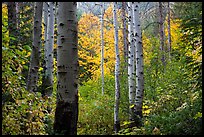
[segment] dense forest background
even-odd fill
[[[123,135],[197,135],[202,134],[202,2],[161,2],[164,31],[164,39],[160,39],[160,33],[159,2],[139,2],[139,17],[141,24],[144,66],[144,90],[142,110],[142,126],[131,126],[129,119],[129,108],[133,107],[129,104],[127,64],[125,56],[124,38],[123,13],[123,2],[117,2],[118,38],[118,42],[120,61],[120,71],[119,75],[120,87],[119,113],[120,123],[120,131],[114,132],[114,114],[115,92],[115,48],[113,10],[113,3],[109,2],[104,3],[103,25],[104,57],[103,63],[104,79],[102,83],[101,72],[101,15],[102,2],[77,2],[78,42],[79,81],[78,86],[78,105],[79,109],[77,127],[77,135],[112,135],[114,134]],[[51,135],[56,134],[53,129],[56,107],[57,97],[57,35],[54,33],[53,40],[53,91],[51,96],[44,96],[43,81],[45,72],[43,64],[45,53],[45,23],[42,19],[41,49],[40,66],[38,69],[38,75],[37,88],[35,92],[29,92],[26,87],[27,79],[28,81],[29,65],[32,51],[34,16],[34,2],[4,2],[2,5],[2,134],[7,135],[15,135],[19,134],[34,135]],[[171,49],[168,51],[169,41],[168,36],[171,31]],[[57,30],[57,23],[55,20],[53,28],[55,33]],[[164,52],[161,51],[161,40],[164,44]],[[161,58],[165,56],[165,64]],[[128,22],[127,10],[125,16]],[[56,8],[53,13],[56,14]],[[167,13],[169,8],[170,14]],[[168,20],[169,15],[170,27]],[[127,34],[129,30],[125,30]]]

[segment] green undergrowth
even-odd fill
[[[100,81],[101,80],[98,81],[90,80],[79,87],[79,111],[78,130],[78,135],[88,135],[86,134],[93,135],[109,135],[113,133],[113,120],[114,98],[114,77],[112,76],[105,76],[105,87],[104,85],[105,92],[103,96],[102,93]],[[120,109],[120,116],[121,120],[125,120],[127,117],[127,110],[125,110],[126,106],[127,98],[122,94],[120,105],[120,106],[124,106],[123,109]],[[124,93],[123,91],[121,92]]]
[[[14,102],[6,102],[2,107],[2,118],[3,116],[2,125],[2,134],[5,135],[48,135],[53,133],[52,128],[54,116],[56,99],[53,97],[46,98],[42,98],[40,93],[30,93],[25,90],[21,89],[22,90],[17,93],[15,93],[15,95]]]
[[[124,76],[120,76],[121,86],[120,111],[119,118],[120,116],[120,121],[121,129],[118,133],[114,133],[113,129],[114,97],[114,76],[105,76],[105,92],[103,96],[102,94],[100,80],[96,81],[90,80],[79,87],[80,98],[79,99],[79,112],[78,135],[150,135],[198,135],[202,133],[202,88],[196,88],[196,83],[193,78],[189,77],[190,69],[184,64],[185,59],[175,60],[172,59],[172,61],[165,65],[164,71],[159,70],[157,74],[155,74],[155,69],[150,69],[155,66],[145,66],[145,90],[143,102],[143,125],[140,127],[135,127],[129,128],[128,113],[128,94],[127,85],[125,81],[128,78]],[[159,66],[160,70],[162,66]]]

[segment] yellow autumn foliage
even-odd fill
[[[171,36],[171,43],[172,49],[177,50],[179,49],[179,44],[177,43],[181,43],[181,38],[182,34],[180,32],[180,28],[179,30],[180,24],[181,21],[177,19],[173,20],[171,18],[170,22],[171,28],[170,26]],[[165,31],[165,37],[168,38],[168,34],[167,21],[165,23],[165,28],[164,33]],[[165,42],[166,44],[167,45],[168,45],[168,41],[167,38]]]
[[[85,72],[91,74],[91,79],[96,79],[100,77],[101,75],[101,31],[100,33],[101,25],[100,18],[90,13],[87,13],[83,14],[78,23],[78,27],[79,31],[78,36],[79,37],[78,41],[79,49],[78,53],[79,57],[79,64],[81,68],[82,66]],[[114,35],[114,27],[112,22],[113,20],[113,12],[112,5],[110,5],[105,12],[104,17],[104,29],[103,27],[104,35],[104,73],[105,75],[109,75],[114,72],[115,60],[115,56]],[[121,53],[121,57],[123,53],[122,33],[122,30],[119,29],[118,33],[119,37],[119,46]],[[84,77],[85,73],[81,71],[80,77]],[[120,13],[118,10],[118,17],[120,17]],[[118,22],[122,20],[118,18]]]

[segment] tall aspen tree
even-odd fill
[[[58,30],[57,41],[58,45],[57,50],[57,103],[55,115],[54,128],[55,133],[59,134],[72,135],[76,135],[77,133],[78,110],[78,71],[79,67],[78,60],[78,40],[77,17],[77,7],[76,9],[77,3],[75,2],[58,2],[57,13],[57,32]]]
[[[128,49],[128,81],[129,97],[129,120],[131,121],[133,120],[134,112],[133,113],[134,108],[132,107],[134,104],[134,86],[135,84],[133,75],[134,71],[134,53],[133,32],[133,17],[132,6],[132,2],[128,2],[128,40],[129,44]]]
[[[48,7],[47,24],[47,28],[46,26],[47,31],[44,32],[47,33],[45,39],[45,53],[44,57],[45,63],[45,74],[43,83],[44,87],[43,95],[51,96],[52,95],[53,85],[53,53],[54,37],[54,7],[54,3],[52,2],[48,2]]]
[[[161,60],[163,64],[164,66],[165,64],[165,57],[164,52],[165,54],[164,41],[164,26],[163,15],[163,11],[162,2],[159,2],[159,25],[160,27],[159,28],[160,32],[159,30],[160,40],[160,46],[161,54],[162,58],[161,56]]]
[[[41,44],[42,28],[42,14],[43,2],[35,2],[34,12],[34,21],[33,38],[32,50],[30,64],[28,75],[27,88],[27,90],[31,92],[35,92],[37,90],[38,72],[40,61]]]
[[[8,24],[9,36],[12,37],[16,37],[17,35],[16,36],[17,32],[16,34],[17,28],[17,18],[16,3],[18,2],[7,2],[8,12]],[[10,42],[10,44],[15,44],[14,42],[14,40],[11,39]],[[15,41],[16,42],[16,39]]]
[[[113,9],[113,18],[114,30],[114,34],[115,50],[116,61],[115,64],[115,97],[114,114],[114,128],[115,132],[118,132],[120,129],[119,112],[119,107],[120,91],[120,86],[119,77],[120,61],[119,51],[118,40],[118,28],[117,15],[116,11],[117,7],[117,2],[114,2]]]
[[[144,86],[144,77],[143,72],[144,74],[143,55],[143,50],[142,39],[141,26],[139,16],[139,3],[137,2],[133,2],[133,13],[134,31],[134,41],[136,53],[135,57],[136,59],[136,89],[135,100],[134,109],[135,119],[136,125],[140,125],[142,116],[142,106],[143,102]]]
[[[122,33],[123,31],[123,43],[124,43],[123,47],[124,53],[125,67],[127,70],[128,58],[128,51],[127,36],[127,32],[126,21],[127,23],[126,18],[126,2],[122,2],[122,11],[121,9],[122,13],[122,17],[123,27]]]
[[[44,47],[43,52],[45,52],[46,43],[47,39],[47,28],[48,22],[47,24],[48,20],[48,2],[43,2],[43,18],[44,32],[44,39],[43,44],[44,42]],[[44,55],[43,58],[42,66],[43,68],[42,75],[43,73],[42,78],[42,96],[44,96],[46,87],[45,84],[45,74],[46,66],[45,62],[46,64],[45,54],[42,55]]]

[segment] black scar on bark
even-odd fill
[[[120,129],[120,121],[116,121],[116,123],[114,123],[114,130],[117,134]]]
[[[54,127],[55,133],[59,134],[70,135],[76,135],[77,133],[77,128],[78,112],[78,100],[77,98],[75,102],[64,102],[63,100],[58,102],[55,114],[55,120]]]

